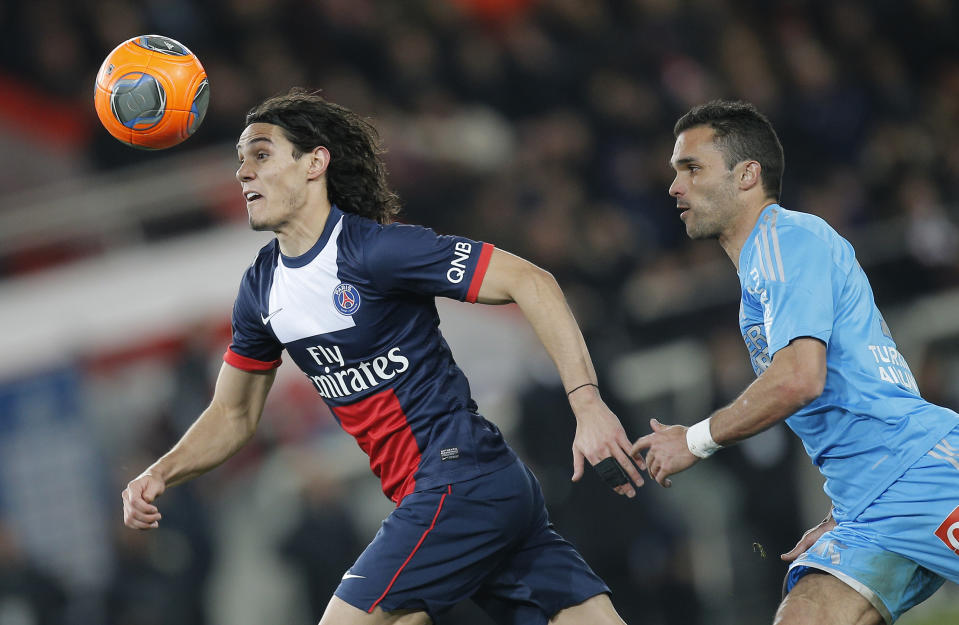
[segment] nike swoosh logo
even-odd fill
[[[271,312],[268,316],[263,316],[261,313],[261,319],[263,324],[265,325],[277,314],[283,310],[283,308],[280,308],[275,311]]]
[[[351,573],[347,572],[342,576],[342,580],[345,580],[353,578],[360,578],[365,579],[365,576],[351,574]]]

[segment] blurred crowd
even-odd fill
[[[770,117],[786,150],[783,205],[822,216],[855,244],[883,308],[959,285],[959,7],[950,0],[778,0],[203,0],[36,0],[0,5],[0,145],[33,144],[56,155],[62,169],[12,159],[0,176],[7,192],[41,184],[61,171],[80,176],[169,159],[215,145],[231,151],[247,108],[296,84],[314,89],[372,119],[384,141],[391,181],[404,202],[403,220],[493,243],[548,268],[560,280],[585,333],[602,380],[623,354],[689,335],[699,336],[708,349],[713,407],[729,401],[751,378],[736,327],[738,279],[717,244],[689,241],[666,190],[671,180],[672,124],[691,106],[716,97],[747,99]],[[229,540],[212,532],[207,497],[250,485],[249,467],[265,471],[274,448],[304,437],[317,446],[332,425],[328,415],[306,397],[216,478],[165,494],[164,532],[153,538],[116,527],[114,516],[92,515],[87,540],[107,542],[101,575],[82,575],[79,585],[29,555],[43,552],[4,524],[18,495],[0,479],[0,624],[145,625],[208,623],[211,598],[226,591],[210,586],[210,567]],[[514,398],[518,417],[510,441],[540,474],[555,522],[612,586],[619,611],[632,623],[672,625],[712,623],[694,575],[695,528],[673,501],[646,487],[637,502],[617,501],[591,475],[584,486],[567,485],[574,422],[554,378],[526,382]],[[99,129],[92,106],[93,81],[101,59],[121,41],[146,32],[168,35],[187,45],[203,61],[212,86],[209,112],[199,131],[182,146],[162,153],[136,152]],[[777,559],[803,532],[797,442],[778,429],[761,443],[718,454],[715,463],[738,487],[732,521],[762,552],[730,558],[730,596],[745,605],[734,623],[767,623],[777,601],[783,568]],[[302,478],[301,505],[276,530],[276,553],[305,586],[304,622],[316,622],[330,591],[370,536],[358,531],[343,491],[355,487],[289,458]],[[211,354],[218,357],[228,339],[219,325],[204,339],[154,347],[150,375],[161,369],[167,388],[163,409],[118,427],[137,449],[87,477],[91,496],[119,509],[118,488],[176,439],[208,398]],[[949,370],[932,354],[928,363],[912,363],[929,399],[957,407]],[[246,219],[240,202],[232,214],[199,197],[190,229]],[[633,437],[643,434],[655,403],[639,406],[608,392]],[[21,264],[0,252],[0,279],[16,275]],[[118,419],[137,419],[135,405],[109,410]],[[466,611],[450,620],[463,625],[488,622]],[[97,463],[85,456],[66,464],[74,472]],[[94,378],[124,368],[102,363],[92,368]],[[50,405],[50,428],[63,412]],[[110,447],[101,437],[87,448]]]

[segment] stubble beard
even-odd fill
[[[262,232],[266,231],[277,232],[289,223],[290,212],[290,208],[293,204],[292,197],[288,202],[289,206],[285,216],[279,219],[273,221],[269,221],[265,218],[261,218],[258,222],[254,217],[252,213],[248,214],[250,227],[253,231]]]
[[[686,225],[687,234],[690,239],[697,240],[718,238],[721,231],[720,225],[716,222],[715,215],[708,216],[704,215],[700,221],[695,220],[696,215],[693,213],[693,220],[689,220]]]

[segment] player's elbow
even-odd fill
[[[810,403],[819,397],[823,392],[825,384],[825,374],[820,375],[818,371],[812,370],[805,370],[801,368],[793,373],[794,374],[786,385],[787,393],[794,403],[800,406],[804,406]]]
[[[816,339],[803,337],[792,342],[776,354],[771,368],[776,370],[776,379],[780,382],[782,396],[791,404],[791,408],[798,409],[817,399],[824,391],[827,372],[825,344]]]
[[[236,439],[242,444],[252,437],[257,427],[262,410],[262,408],[243,402],[229,404],[218,401],[214,399],[206,411],[218,421],[221,433],[228,435]]]
[[[803,405],[811,403],[822,395],[824,388],[824,380],[814,379],[810,379],[804,384],[799,398]]]
[[[525,297],[534,297],[538,300],[553,295],[561,294],[560,286],[552,273],[530,262],[526,262],[516,276],[515,287],[512,292],[513,300],[518,302]]]

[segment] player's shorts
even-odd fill
[[[471,598],[498,622],[520,625],[544,624],[560,610],[580,603],[596,595],[610,592],[604,582],[593,572],[572,545],[555,532],[549,522],[540,486],[525,464],[520,461],[470,480],[407,495],[386,519],[377,534],[343,578],[334,595],[358,608],[371,613],[377,606],[386,611],[405,609],[426,611],[436,623],[441,614],[463,599]]]
[[[912,466],[853,521],[840,521],[836,528],[825,534],[789,567],[785,590],[791,590],[798,580],[813,569],[829,573],[845,582],[872,603],[888,624],[892,623],[907,610],[929,597],[948,579],[959,583],[959,428],[957,428]]]

